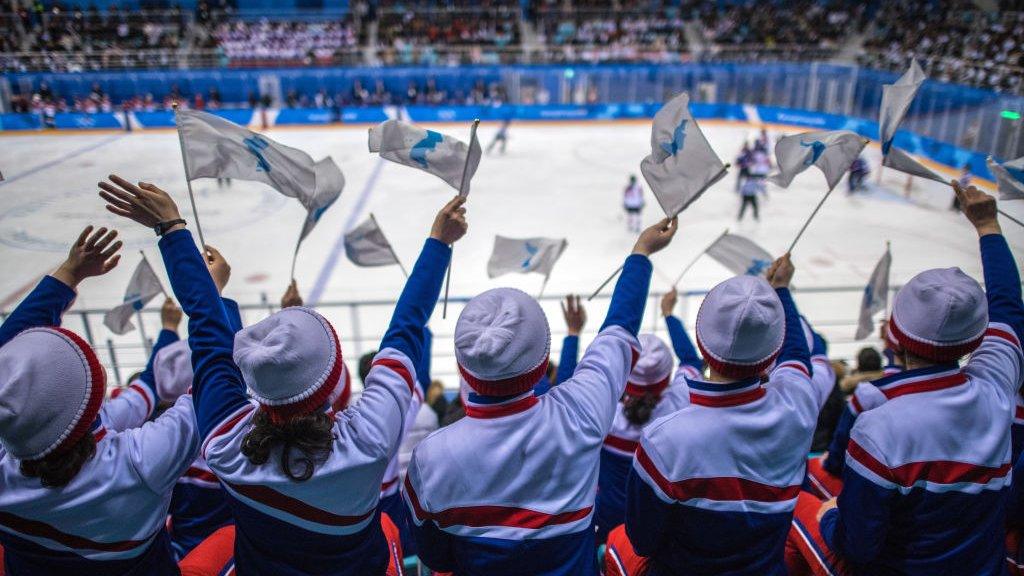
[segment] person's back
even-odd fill
[[[665,246],[675,230],[674,222],[663,221],[643,232],[633,255],[627,258],[602,330],[588,348],[572,377],[538,398],[532,388],[546,372],[551,335],[541,307],[530,296],[513,289],[495,289],[477,296],[465,308],[456,327],[456,355],[461,375],[473,392],[466,395],[466,417],[429,435],[415,450],[405,483],[405,496],[410,508],[421,560],[434,571],[453,571],[461,576],[481,575],[596,576],[597,570],[592,523],[600,447],[614,419],[615,409],[639,351],[637,337],[652,270],[646,255]]]
[[[785,264],[789,272],[778,274],[775,293],[762,278],[738,277],[724,282],[710,292],[697,316],[697,343],[713,377],[687,379],[690,405],[651,424],[645,431],[629,480],[626,527],[630,542],[638,555],[649,557],[651,576],[683,574],[784,574],[783,549],[805,469],[805,460],[820,407],[828,395],[827,379],[811,380],[811,357],[797,311],[786,287],[793,268],[782,258],[769,269],[769,279]],[[775,363],[766,383],[761,383],[761,374]]]

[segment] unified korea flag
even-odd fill
[[[858,326],[855,336],[856,341],[863,339],[874,332],[873,316],[886,309],[888,302],[889,282],[891,263],[891,254],[888,248],[877,264],[868,283],[865,288],[860,309]]]
[[[307,217],[300,235],[299,244],[305,239],[322,217],[325,212],[337,201],[341,194],[345,185],[345,178],[341,171],[332,158],[328,156],[315,164],[316,182],[314,192],[306,198],[300,199],[307,210]]]
[[[910,67],[894,84],[884,84],[879,118],[880,134],[883,155],[889,155],[896,132],[918,91],[926,79],[925,74],[916,60],[912,60]]]
[[[992,157],[988,157],[987,162],[989,168],[996,180],[999,194],[999,199],[1004,201],[1011,200],[1020,200],[1024,199],[1024,157],[1018,158],[1014,160],[1001,164],[995,161]]]
[[[776,143],[775,152],[779,171],[768,179],[782,187],[788,187],[796,175],[813,166],[818,168],[825,176],[829,189],[833,189],[860,154],[866,143],[865,139],[851,131],[846,130],[807,132],[782,138]]]
[[[374,218],[370,216],[367,220],[344,235],[344,244],[346,255],[356,266],[371,267],[399,264],[390,244]]]
[[[774,260],[769,252],[747,238],[739,235],[726,233],[706,249],[706,253],[735,274],[740,275],[746,274],[756,276],[763,275]]]
[[[488,262],[487,268],[488,276],[493,278],[510,273],[524,273],[536,272],[545,276],[549,276],[555,264],[567,247],[567,239],[562,239],[537,237],[533,238],[510,238],[496,235],[492,254]]]
[[[431,130],[424,129],[398,120],[388,120],[369,130],[369,152],[379,153],[382,158],[427,172],[438,177],[463,194],[468,194],[470,181],[478,168],[483,153],[473,130],[469,146],[450,136]]]
[[[313,159],[303,151],[276,142],[267,137],[212,114],[196,111],[177,111],[176,117],[181,138],[188,179],[225,177],[262,182],[274,188],[284,195],[298,199],[308,210],[312,206],[316,190],[316,168]]]
[[[123,299],[123,303],[107,312],[104,316],[104,323],[114,334],[123,335],[136,328],[131,322],[132,315],[141,310],[155,297],[163,292],[162,285],[146,259],[142,259],[136,268],[129,282]]]
[[[652,126],[651,153],[641,161],[641,171],[666,215],[672,217],[678,215],[697,199],[712,185],[726,174],[725,166],[712,149],[690,112],[688,95],[683,93],[666,103],[655,115]]]

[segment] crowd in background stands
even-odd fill
[[[516,0],[449,0],[445,2],[409,0],[352,1],[348,15],[322,18],[271,16],[263,19],[240,18],[234,0],[201,0],[192,14],[174,6],[164,11],[68,9],[57,2],[17,0],[25,5],[13,13],[0,13],[0,25],[16,34],[0,34],[0,70],[48,69],[62,71],[135,67],[320,65],[358,64],[368,57],[381,64],[427,64],[502,63],[518,56],[504,50],[523,48],[538,62],[676,62],[693,58],[728,60],[829,58],[853,35],[863,35],[865,51],[860,60],[864,65],[902,70],[911,56],[919,58],[931,78],[1019,92],[1024,64],[1024,16],[1022,0],[1003,0],[1000,12],[984,12],[966,0],[955,0],[936,11],[931,0],[856,3],[843,0],[800,0],[796,2],[715,2],[711,0],[531,0],[524,9]],[[688,25],[704,45],[701,49],[687,42]],[[536,42],[523,40],[524,26],[534,31]],[[377,26],[376,44],[369,47],[372,22]],[[187,59],[186,53],[194,53],[202,62]]]
[[[863,64],[896,70],[904,68],[910,56],[919,59],[931,77],[939,80],[1013,91],[1021,86],[1021,69],[1024,65],[1024,12],[989,13],[979,10],[970,2],[963,0],[943,10],[935,10],[928,1],[917,0],[908,2],[886,3],[875,19],[875,26],[864,45],[873,50],[860,60]]]

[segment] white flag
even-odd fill
[[[774,260],[769,252],[745,237],[726,233],[706,249],[706,253],[735,274],[739,275],[743,274],[756,276],[763,275]]]
[[[883,165],[908,174],[924,178],[944,184],[949,184],[949,180],[936,173],[923,165],[907,153],[900,149],[892,147],[887,155],[883,157]]]
[[[280,144],[260,134],[209,113],[194,111],[177,111],[178,129],[182,139],[183,152],[190,180],[203,177],[225,177],[264,182],[286,196],[297,198],[308,210],[313,209],[312,202],[316,189],[316,171],[313,159],[303,151]]]
[[[341,171],[329,155],[315,164],[316,182],[314,192],[303,204],[307,209],[307,217],[299,238],[300,244],[312,230],[325,212],[335,203],[340,196],[345,185],[345,179]]]
[[[1019,158],[1002,164],[997,163],[991,156],[987,160],[988,167],[996,179],[999,195],[999,199],[1003,201],[1012,200],[1024,200],[1024,157]]]
[[[131,317],[138,311],[143,309],[146,304],[164,291],[160,281],[145,258],[143,258],[136,268],[130,280],[122,303],[105,314],[104,323],[112,332],[118,335],[122,335],[136,328],[131,322]]]
[[[496,235],[492,254],[488,262],[487,268],[488,276],[492,278],[509,273],[526,273],[535,272],[549,276],[555,264],[562,254],[567,246],[567,240],[541,237],[517,239]]]
[[[472,133],[469,146],[453,137],[419,127],[397,120],[388,120],[369,130],[369,151],[379,153],[382,158],[433,174],[464,194],[468,194],[470,181],[478,168],[482,154],[475,129]]]
[[[912,60],[910,67],[894,84],[884,84],[879,118],[880,134],[883,155],[889,154],[895,134],[919,89],[927,78],[916,60]]]
[[[886,310],[888,302],[889,281],[891,262],[891,254],[888,249],[878,262],[864,290],[860,311],[858,326],[855,337],[856,341],[863,339],[874,331],[873,317],[876,313]]]
[[[830,189],[835,186],[860,154],[865,145],[865,140],[855,133],[847,130],[807,132],[782,138],[776,143],[775,150],[779,171],[768,179],[782,187],[788,187],[797,174],[812,166],[818,167],[825,176]]]
[[[399,264],[388,241],[372,215],[367,220],[344,235],[344,244],[347,257],[355,264],[359,266],[370,267]]]
[[[652,153],[641,161],[641,171],[666,215],[673,218],[684,210],[706,190],[726,174],[725,166],[712,149],[690,112],[688,107],[689,99],[687,94],[683,93],[668,102],[658,111],[653,120],[651,141]]]

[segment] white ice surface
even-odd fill
[[[517,124],[511,128],[507,154],[485,157],[475,178],[469,204],[470,234],[455,246],[451,295],[466,297],[495,286],[514,286],[536,294],[542,279],[536,275],[488,279],[485,270],[494,235],[567,237],[568,248],[552,274],[546,294],[591,293],[629,252],[635,236],[627,232],[619,201],[629,174],[639,174],[639,162],[649,151],[649,123]],[[118,302],[142,248],[164,278],[153,232],[106,213],[94,184],[110,173],[157,184],[172,193],[194,232],[175,132],[23,135],[0,137],[0,169],[9,181],[0,184],[0,301],[8,312],[28,287],[62,260],[67,246],[87,223],[117,227],[126,242],[122,264],[109,275],[84,282],[73,310],[107,308]],[[949,210],[950,189],[917,179],[908,200],[903,194],[907,176],[886,170],[878,187],[879,149],[871,145],[867,150],[873,191],[848,198],[844,179],[793,252],[798,288],[853,287],[853,291],[796,295],[802,310],[833,343],[833,356],[851,358],[861,344],[851,342],[862,287],[889,239],[893,253],[892,283],[899,285],[926,268],[957,266],[981,280],[976,236],[964,217]],[[296,274],[302,292],[307,295],[324,269],[347,222],[359,222],[372,211],[407,267],[411,267],[438,207],[455,193],[440,180],[411,168],[385,162],[375,183],[370,178],[380,160],[367,152],[366,127],[271,130],[269,137],[308,152],[316,159],[330,154],[344,171],[348,184],[340,200],[327,212],[300,252]],[[230,189],[219,190],[211,179],[193,183],[206,241],[220,249],[233,266],[233,278],[225,294],[244,304],[259,304],[263,295],[276,302],[287,284],[291,253],[305,213],[297,203],[260,184],[236,181]],[[788,190],[771,187],[758,224],[749,217],[738,225],[734,175],[727,176],[681,216],[679,237],[664,253],[656,254],[652,292],[662,293],[684,264],[727,227],[780,254],[825,191],[824,176],[812,169],[799,176]],[[404,280],[398,268],[356,268],[341,253],[324,286],[322,302],[394,300]],[[323,308],[343,337],[346,356],[353,370],[358,354],[374,348],[386,326],[390,306],[359,307],[357,328],[350,308]],[[431,325],[435,332],[434,374],[455,386],[450,337],[460,305],[454,304],[443,322],[439,305]],[[737,123],[703,122],[705,133],[724,161],[731,161],[753,128]],[[725,269],[705,256],[682,280],[684,290],[704,290],[729,276]],[[122,378],[143,364],[145,355],[136,332],[115,340]],[[1003,228],[1020,262],[1024,253],[1024,229],[1004,220]],[[553,354],[557,355],[563,323],[555,301],[544,302],[554,332]],[[102,360],[110,366],[106,331],[97,316],[90,323]],[[596,299],[589,307],[591,331],[599,328],[608,302]],[[700,299],[687,298],[679,311],[691,326]],[[665,334],[652,299],[644,326]],[[654,223],[661,214],[650,193],[644,223]],[[465,138],[469,127],[445,124],[437,129]],[[151,339],[159,326],[157,314],[146,313],[146,329]],[[1024,219],[1024,203],[1005,203],[1003,209]],[[480,131],[485,146],[497,127],[484,125]],[[246,311],[245,322],[257,322],[267,312]],[[81,320],[71,315],[66,325],[81,331]]]

